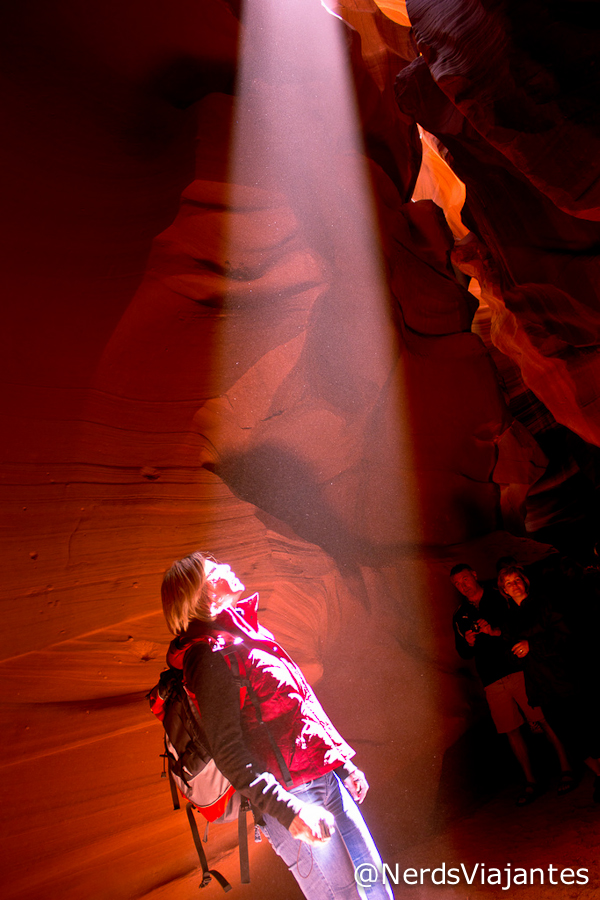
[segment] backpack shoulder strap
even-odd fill
[[[225,655],[235,679],[240,685],[240,690],[245,689],[256,711],[257,717],[259,724],[266,734],[273,750],[286,787],[291,789],[293,782],[288,767],[284,759],[280,749],[275,741],[271,732],[262,717],[262,713],[259,700],[254,690],[251,685],[244,665],[236,651],[238,644],[224,648],[221,652]]]

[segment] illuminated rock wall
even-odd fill
[[[422,56],[401,73],[398,89],[399,105],[442,141],[446,160],[468,187],[465,221],[481,243],[470,242],[456,250],[455,263],[478,279],[492,311],[492,341],[517,363],[528,386],[560,422],[589,442],[598,445],[598,280],[599,200],[597,192],[598,140],[597,44],[592,20],[587,23],[581,7],[564,9],[551,16],[545,4],[496,3],[493,13],[475,0],[433,3],[410,0],[408,6]]]
[[[452,563],[466,556],[487,576],[499,555],[510,551],[526,562],[547,552],[523,537],[526,493],[544,472],[546,458],[527,429],[510,414],[485,345],[469,330],[477,304],[460,272],[485,257],[454,248],[453,233],[421,182],[411,202],[422,156],[417,122],[444,141],[435,116],[449,102],[426,69],[407,27],[393,25],[367,0],[337,6],[356,89],[365,150],[350,148],[340,122],[310,104],[287,132],[298,140],[298,171],[267,167],[256,184],[265,125],[251,116],[258,103],[281,109],[309,92],[327,91],[326,72],[308,67],[283,84],[265,75],[243,110],[232,97],[239,29],[235,4],[181,2],[162,12],[140,3],[90,5],[84,17],[67,2],[58,21],[46,20],[43,4],[32,4],[28,20],[13,10],[6,34],[28,52],[8,55],[4,113],[15,127],[2,153],[12,174],[3,239],[9,315],[4,360],[6,441],[1,491],[5,516],[3,667],[7,729],[2,765],[5,836],[1,847],[8,898],[123,898],[197,895],[194,851],[183,814],[174,814],[160,773],[161,728],[151,720],[143,697],[161,670],[168,637],[159,609],[160,575],[174,558],[201,546],[231,563],[262,600],[263,618],[302,665],[372,781],[367,816],[387,859],[427,832],[433,822],[443,755],[470,723],[469,680],[459,675],[448,623],[456,600],[446,577]],[[486,179],[479,156],[457,172],[467,185],[467,219],[481,246],[498,222],[476,217]],[[294,896],[294,887],[263,846],[252,849],[256,897]],[[236,880],[235,829],[215,829],[208,848],[229,878]],[[580,215],[572,257],[592,281],[589,241],[594,224]],[[244,165],[232,176],[233,127],[239,114],[250,122]],[[348,173],[366,169],[374,190],[374,215]],[[483,290],[509,308],[505,287],[497,291],[477,268]],[[564,204],[554,215],[573,219],[582,204]],[[397,105],[393,81],[401,69],[406,88]],[[500,234],[488,251],[514,252]],[[382,255],[365,256],[365,234]],[[447,220],[460,231],[456,210]],[[544,204],[558,202],[549,187]]]

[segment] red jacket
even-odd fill
[[[275,640],[272,634],[257,622],[258,593],[238,603],[235,609],[224,610],[211,624],[194,620],[185,634],[172,642],[167,658],[169,665],[184,669],[184,657],[192,645],[200,642],[209,645],[214,651],[237,644],[236,656],[243,666],[260,705],[262,716],[288,767],[294,786],[307,782],[344,764],[355,754],[333,726],[299,668]],[[248,750],[259,766],[276,776],[281,784],[284,780],[268,737],[259,724],[256,709],[247,695],[240,712],[242,731]],[[201,679],[196,679],[196,683],[185,685],[202,713]],[[215,754],[215,761],[220,768],[219,761]]]

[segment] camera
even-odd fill
[[[472,620],[470,616],[466,615],[462,615],[460,618],[461,629],[462,631],[462,635],[464,638],[465,633],[470,630],[476,633],[480,631],[479,625],[477,621]]]
[[[319,825],[320,823],[321,839],[326,840],[331,837],[331,830],[329,826],[325,821],[321,819]]]

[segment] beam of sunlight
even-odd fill
[[[350,485],[348,473],[337,471],[335,461],[313,474],[335,507],[353,490],[363,498],[353,504],[354,522],[346,524],[349,530],[371,529],[359,539],[367,544],[412,543],[418,538],[411,492],[411,453],[399,358],[398,323],[387,285],[387,278],[349,57],[350,28],[317,1],[285,0],[272,4],[247,0],[244,9],[235,121],[230,168],[233,204],[239,208],[263,204],[262,229],[282,235],[281,243],[260,239],[247,256],[255,261],[256,287],[248,288],[243,302],[269,308],[270,326],[285,313],[286,292],[297,291],[294,312],[304,303],[305,316],[296,316],[286,360],[272,358],[273,366],[283,366],[280,379],[292,377],[285,367],[293,357],[306,374],[305,391],[330,407],[332,437],[353,444],[355,462],[361,453],[362,476],[374,489],[361,491]],[[311,448],[314,459],[329,456],[323,446],[323,418],[304,416],[301,445]],[[248,217],[232,215],[228,224],[228,249],[232,259],[248,247]],[[274,414],[269,393],[276,388],[277,376],[273,372],[262,398],[261,417]],[[369,415],[377,418],[379,433],[367,432],[366,447],[359,447]],[[392,498],[387,509],[370,508],[381,496],[384,481]],[[243,313],[233,293],[226,301],[231,318]],[[279,291],[273,286],[278,264],[286,273]],[[378,439],[378,458],[369,465],[373,439]],[[290,433],[288,451],[299,451]],[[240,277],[251,270],[237,267]],[[225,334],[223,346],[231,346]]]

